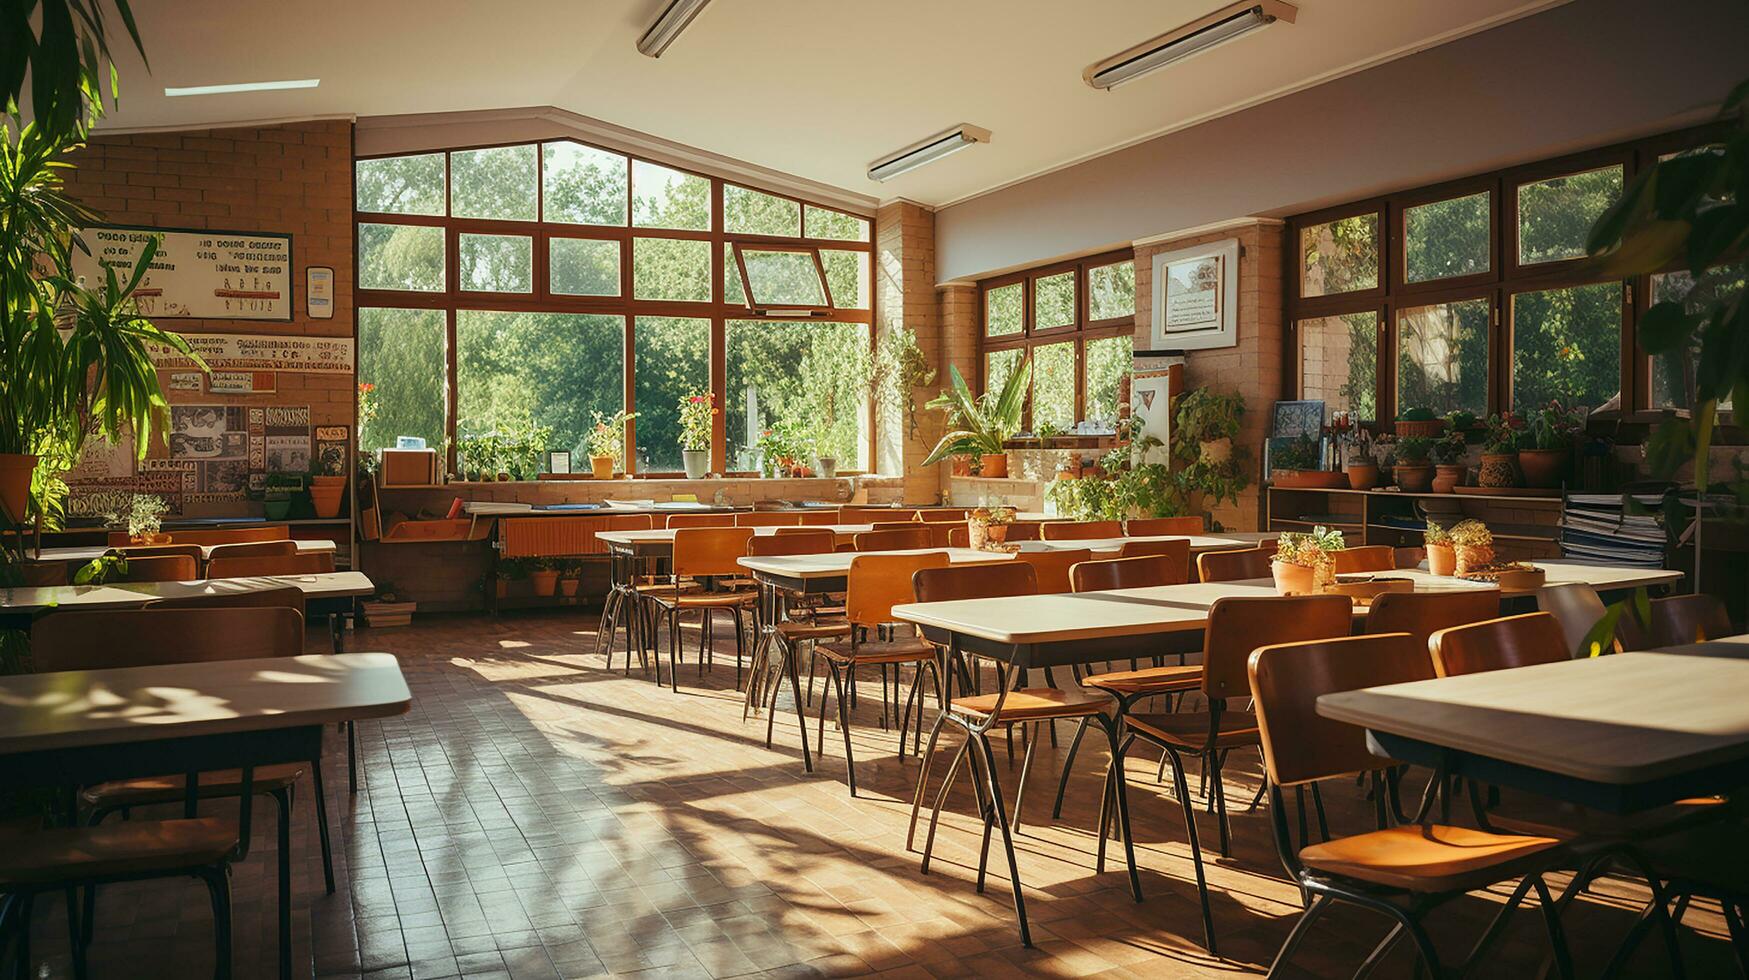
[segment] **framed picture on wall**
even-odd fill
[[[1218,349],[1237,345],[1237,313],[1239,242],[1234,238],[1156,254],[1152,258],[1152,314],[1151,347],[1158,349],[1187,350]]]
[[[567,475],[571,473],[571,452],[567,450],[548,451],[547,468],[548,473],[560,475]]]

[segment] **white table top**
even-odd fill
[[[894,615],[902,620],[949,630],[1004,644],[1047,643],[1200,629],[1214,600],[1225,597],[1277,595],[1272,580],[1258,579],[1238,582],[1204,583],[1091,593],[1043,595],[904,604],[894,607]],[[1661,570],[1607,568],[1551,562],[1538,562],[1547,572],[1547,583],[1588,582],[1600,588],[1622,588],[1676,581],[1681,573]],[[1487,589],[1493,585],[1437,576],[1420,569],[1399,569],[1378,575],[1413,579],[1418,590]]]
[[[589,508],[538,508],[529,503],[502,501],[464,501],[463,512],[470,516],[582,517],[655,511],[666,512],[728,511],[732,508],[696,501],[620,501],[611,500],[598,502],[600,506]]]
[[[1633,785],[1749,756],[1749,660],[1648,651],[1553,663],[1324,695],[1318,699],[1317,712],[1328,718],[1543,771],[1611,785]]]
[[[183,598],[205,595],[260,591],[291,586],[301,589],[309,599],[341,598],[351,596],[367,596],[374,593],[374,585],[362,572],[346,571],[329,573],[212,579],[180,582],[131,583],[95,586],[59,586],[0,589],[0,613],[28,613],[47,608],[96,609],[131,608],[158,599]]]
[[[1249,543],[1224,537],[1173,535],[1139,535],[1114,538],[1046,540],[1016,542],[1022,551],[1053,551],[1087,549],[1097,552],[1116,552],[1127,542],[1153,542],[1188,538],[1192,555],[1205,551],[1244,548]]]
[[[787,578],[808,579],[842,577],[848,574],[851,562],[861,554],[875,554],[888,555],[945,552],[951,564],[975,564],[1012,560],[1013,554],[960,548],[903,550],[882,552],[837,552],[814,555],[782,556],[749,556],[738,559],[738,564],[753,571]]]
[[[110,546],[86,546],[47,548],[41,550],[40,561],[89,561],[108,553]],[[297,554],[309,554],[332,553],[338,549],[334,540],[324,539],[307,540],[298,539],[294,541]],[[221,545],[199,545],[202,560],[210,560],[212,549]],[[27,552],[28,557],[39,558],[34,552]]]
[[[595,534],[597,540],[614,544],[628,545],[647,544],[672,544],[676,528],[664,529],[603,531]],[[800,529],[809,530],[830,531],[839,536],[845,536],[872,531],[872,524],[836,524],[809,526]],[[773,536],[780,528],[768,526],[758,526],[751,528],[756,536]],[[788,525],[785,530],[798,530],[795,525]]]
[[[0,755],[131,742],[295,727],[403,714],[412,699],[396,658],[388,653],[349,653],[0,676]]]

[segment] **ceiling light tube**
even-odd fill
[[[686,29],[710,0],[671,0],[637,42],[637,48],[640,53],[653,58],[659,58],[665,51]]]
[[[975,144],[990,142],[991,134],[989,130],[967,124],[961,124],[901,150],[871,164],[867,175],[871,180],[886,181]]]
[[[1294,23],[1297,17],[1297,8],[1281,0],[1241,0],[1205,16],[1090,66],[1083,73],[1084,81],[1093,88],[1109,90],[1161,68],[1206,51],[1279,21]]]
[[[222,84],[181,87],[165,87],[164,94],[169,97],[190,96],[316,88],[319,84],[320,79],[298,79],[271,81]]]

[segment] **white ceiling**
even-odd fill
[[[1564,0],[1299,0],[1299,23],[1277,25],[1111,92],[1094,91],[1080,80],[1086,65],[1218,8],[1224,0],[836,0],[715,0],[659,61],[643,57],[633,47],[661,0],[299,0],[133,0],[153,73],[124,58],[121,106],[104,128],[186,127],[335,114],[370,116],[548,105],[875,198],[943,205],[1560,3]],[[992,129],[994,140],[881,185],[865,178],[870,161],[961,121]],[[163,87],[320,77],[314,89],[166,99]]]

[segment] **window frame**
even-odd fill
[[[823,319],[831,315],[835,301],[826,278],[825,268],[817,247],[785,244],[765,244],[738,239],[729,243],[738,269],[743,290],[747,300],[746,307],[749,311],[763,314],[772,311],[803,312]],[[743,253],[748,249],[764,252],[782,252],[805,255],[811,258],[824,304],[804,304],[760,303],[755,296]]]
[[[443,215],[416,215],[359,210],[353,194],[354,282],[358,282],[357,232],[359,224],[420,225],[445,229],[444,290],[418,291],[355,288],[354,307],[435,309],[446,311],[447,468],[453,473],[456,465],[457,417],[456,313],[461,310],[497,312],[603,314],[621,316],[625,325],[624,406],[635,413],[635,324],[639,317],[701,318],[710,320],[710,388],[721,399],[726,397],[726,322],[731,319],[796,323],[795,311],[766,313],[777,306],[754,309],[749,289],[746,306],[725,298],[724,252],[738,243],[795,250],[812,250],[828,305],[809,319],[868,324],[873,355],[877,306],[873,263],[877,230],[874,215],[706,173],[680,163],[568,136],[353,156],[353,166],[368,160],[441,154],[443,158]],[[545,145],[569,142],[626,158],[625,223],[617,225],[547,220],[545,212]],[[535,146],[535,221],[451,217],[453,153],[525,145]],[[807,206],[868,222],[867,240],[731,234],[724,231],[723,186],[730,184],[798,203],[802,217],[799,229],[805,232]],[[711,297],[705,301],[636,299],[633,292],[633,253],[636,239],[686,239],[710,243]],[[662,228],[634,224],[632,175],[639,160],[708,181],[711,231]],[[462,290],[459,279],[459,237],[462,233],[531,236],[533,289],[528,294]],[[616,240],[620,249],[619,296],[586,296],[552,292],[550,278],[550,242],[554,238]],[[822,248],[862,253],[871,292],[867,309],[836,307],[817,250]],[[725,413],[719,412],[713,423],[711,470],[730,476],[757,475],[728,469]],[[872,461],[879,458],[871,397],[867,457]],[[627,423],[627,462],[637,459],[636,418]],[[650,478],[676,477],[679,471],[653,470],[635,475]]]

